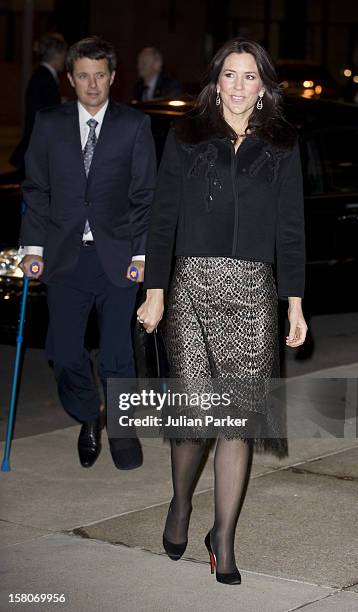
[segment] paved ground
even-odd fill
[[[84,471],[77,462],[76,445],[79,427],[62,413],[57,401],[52,377],[41,351],[29,351],[26,357],[18,411],[17,430],[11,457],[12,472],[1,474],[0,545],[1,554],[0,610],[31,609],[49,611],[59,607],[72,612],[183,611],[188,608],[203,611],[286,612],[303,609],[308,612],[351,612],[358,610],[358,528],[356,518],[358,491],[358,447],[355,412],[351,413],[351,428],[345,438],[336,438],[322,428],[319,436],[291,439],[289,457],[281,461],[269,455],[255,455],[252,477],[237,532],[236,555],[243,579],[240,586],[220,586],[211,575],[203,539],[211,524],[213,510],[212,487],[213,459],[210,454],[197,488],[185,558],[175,564],[167,558],[161,547],[161,533],[171,494],[170,462],[167,446],[157,439],[143,439],[144,466],[130,472],[117,471],[111,461],[106,440],[101,455],[93,468]],[[358,362],[352,359],[356,318],[315,320],[321,330],[316,354],[310,363],[288,362],[289,374],[297,376],[305,370],[312,376],[358,379]],[[9,593],[64,593],[66,600],[63,604],[9,604]],[[13,347],[0,347],[0,373],[2,382],[9,379]],[[353,387],[350,402],[356,408],[356,395]],[[326,363],[335,359],[336,367],[328,369]],[[295,382],[307,384],[307,379],[296,378]],[[327,419],[337,420],[337,415],[327,414]],[[6,406],[5,391],[1,403]]]
[[[201,610],[289,611],[303,608],[309,612],[330,610],[349,611],[358,610],[358,568],[357,547],[358,535],[356,518],[358,441],[340,439],[298,440],[291,444],[290,457],[282,463],[268,456],[256,456],[251,483],[237,533],[236,553],[243,580],[241,587],[227,587],[218,584],[210,574],[203,538],[212,521],[212,456],[208,460],[197,490],[185,559],[175,564],[164,555],[160,544],[162,528],[171,494],[169,456],[168,449],[158,440],[144,440],[145,463],[141,468],[128,473],[117,471],[112,465],[106,443],[98,462],[91,470],[85,471],[78,464],[75,450],[78,428],[72,427],[15,440],[12,458],[12,472],[1,475],[2,498],[0,527],[2,564],[0,610],[11,609],[8,603],[9,593],[65,593],[64,609],[74,611],[157,611],[194,609]],[[15,607],[52,610],[54,606],[23,604]]]

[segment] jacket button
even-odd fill
[[[91,206],[91,202],[87,201],[85,201],[85,206],[89,206],[87,207]]]
[[[246,168],[242,168],[242,172],[245,173],[246,173]]]

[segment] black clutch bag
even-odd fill
[[[169,368],[162,334],[159,328],[153,332],[148,334],[138,320],[135,324],[133,342],[137,375],[138,378],[165,378],[169,377]]]

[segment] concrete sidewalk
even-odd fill
[[[17,439],[13,443],[10,473],[1,474],[2,493],[0,519],[1,579],[0,610],[18,609],[52,610],[59,606],[67,611],[88,612],[180,611],[190,608],[198,611],[219,610],[254,612],[286,612],[304,608],[307,612],[358,611],[357,503],[358,495],[358,440],[329,438],[296,439],[290,442],[290,456],[282,462],[269,455],[256,455],[250,484],[237,532],[236,557],[243,577],[241,586],[219,585],[211,574],[203,539],[212,522],[213,506],[212,491],[213,459],[210,454],[197,488],[185,558],[175,564],[162,552],[161,535],[171,493],[170,457],[168,447],[157,439],[143,439],[144,466],[129,472],[117,471],[112,463],[105,438],[101,455],[93,468],[84,471],[78,463],[76,445],[79,427],[63,428]],[[9,604],[9,593],[63,593],[67,601],[57,604]],[[322,371],[314,375],[357,378],[358,363]]]

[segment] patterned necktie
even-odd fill
[[[87,141],[83,150],[84,162],[85,171],[87,177],[88,175],[97,141],[95,130],[98,123],[95,119],[92,118],[87,121],[87,125],[88,125],[90,129]],[[85,236],[90,232],[90,228],[88,220],[86,220],[84,231]]]
[[[87,121],[87,125],[91,128],[90,129],[87,141],[83,150],[85,171],[87,177],[88,175],[97,141],[95,130],[98,124],[96,120],[92,118]]]

